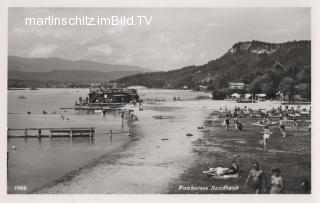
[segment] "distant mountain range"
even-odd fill
[[[264,92],[270,95],[286,87],[286,83],[290,81],[290,87],[304,83],[311,95],[310,87],[311,83],[311,41],[293,41],[282,43],[271,43],[256,41],[249,41],[247,42],[240,42],[233,45],[224,55],[217,59],[210,61],[206,64],[198,66],[190,66],[175,70],[163,72],[141,73],[134,75],[121,78],[116,81],[127,86],[139,85],[148,87],[167,88],[180,88],[187,87],[192,89],[196,89],[200,86],[208,86],[208,90],[223,92],[225,95],[228,88],[228,82],[242,82],[246,84],[246,89],[251,92],[258,93]]]
[[[73,70],[82,71],[92,71],[107,72],[124,71],[147,72],[152,71],[149,69],[147,69],[136,66],[122,65],[109,64],[105,63],[96,62],[85,60],[78,60],[74,61],[58,58],[31,58],[12,56],[8,56],[8,70],[11,71],[35,72],[47,72],[59,70],[64,71],[69,71]]]
[[[28,58],[13,56],[8,56],[8,76],[9,80],[37,81],[42,82],[54,81],[55,82],[80,82],[84,83],[91,82],[103,82],[117,79],[118,78],[126,76],[143,72],[151,71],[151,70],[142,68],[137,66],[120,65],[110,64],[95,62],[84,60],[80,60],[74,61],[57,58]]]

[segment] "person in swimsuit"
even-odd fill
[[[297,119],[296,115],[293,116],[294,126],[297,127],[298,127]]]
[[[250,171],[245,183],[245,188],[247,187],[249,182],[252,181],[251,187],[254,191],[255,194],[260,194],[262,191],[262,184],[264,180],[264,186],[266,182],[266,178],[264,173],[263,170],[260,169],[259,162],[253,162],[252,167],[252,168]]]
[[[235,116],[234,120],[235,128],[236,126],[236,131],[238,131],[239,130],[238,126],[239,128],[239,121],[238,116]]]
[[[231,166],[230,168],[225,171],[224,170],[224,175],[228,175],[237,174],[239,170],[239,168],[235,161],[232,161]]]
[[[121,116],[122,122],[123,124],[124,118],[124,112],[121,112]]]
[[[264,149],[267,149],[267,146],[271,137],[271,133],[269,129],[269,127],[267,124],[264,128],[264,131],[261,133],[263,133],[263,137]]]
[[[280,174],[281,174],[281,172],[279,168],[274,168],[276,169],[272,169],[272,174],[270,182],[271,187],[270,190],[270,194],[279,194],[283,193],[283,180]]]
[[[227,115],[224,121],[226,126],[226,130],[228,131],[230,122],[229,117],[228,115]]]
[[[284,121],[282,117],[281,116],[279,120],[280,130],[283,137],[286,137],[285,126],[285,125]]]

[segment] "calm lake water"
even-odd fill
[[[130,138],[126,134],[114,136],[112,140],[104,133],[111,129],[114,130],[125,131],[129,128],[126,123],[122,124],[119,115],[112,113],[104,117],[99,114],[77,114],[72,110],[65,111],[58,108],[63,107],[72,107],[75,101],[80,97],[86,97],[89,91],[88,89],[40,89],[35,91],[29,90],[8,90],[8,128],[67,127],[95,127],[95,135],[93,139],[87,138],[42,138],[41,140],[33,138],[26,139],[22,138],[12,138],[8,139],[8,150],[9,154],[8,167],[8,193],[27,193],[49,183],[70,171],[78,168],[101,156],[114,151],[130,141]],[[199,96],[208,96],[208,94],[183,90],[154,90],[137,90],[142,99],[152,98],[151,99],[173,100],[173,96],[178,96],[184,100],[193,100]],[[27,186],[25,190],[15,190],[15,186]],[[42,110],[48,112],[48,114],[42,114]],[[25,99],[18,98],[24,95]],[[62,114],[66,119],[60,118]],[[29,110],[32,114],[26,114]],[[20,133],[16,130],[15,135]]]

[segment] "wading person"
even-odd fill
[[[263,170],[261,170],[258,162],[254,162],[253,161],[252,168],[250,171],[245,183],[245,187],[247,187],[249,182],[251,181],[251,187],[254,191],[255,194],[260,194],[262,191],[262,184],[264,180],[264,186],[266,183],[266,178],[264,173]]]
[[[281,133],[283,137],[286,137],[285,127],[285,123],[284,122],[283,117],[280,117],[279,121],[279,125]]]
[[[283,180],[281,174],[280,176],[281,172],[279,168],[274,168],[276,169],[272,169],[272,174],[270,182],[271,187],[270,188],[270,194],[279,194],[283,193]]]

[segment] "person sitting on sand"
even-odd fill
[[[250,171],[245,183],[245,187],[247,187],[248,183],[252,180],[251,188],[254,190],[255,194],[260,194],[262,191],[262,184],[264,180],[264,187],[266,183],[266,177],[263,171],[263,170],[260,169],[259,162],[254,162],[253,161],[252,168]]]
[[[281,133],[283,137],[286,137],[285,126],[285,124],[282,116],[281,118],[280,116],[279,120],[279,124]]]
[[[239,168],[235,161],[232,161],[231,166],[231,167],[223,172],[223,175],[230,175],[237,174],[239,172]]]
[[[283,180],[281,174],[280,176],[281,172],[279,168],[274,168],[276,169],[272,169],[272,174],[270,182],[271,187],[270,188],[270,194],[279,194],[283,193]]]
[[[267,149],[267,146],[271,137],[271,133],[273,132],[270,132],[269,127],[267,124],[264,128],[263,135],[263,139],[264,149]]]

